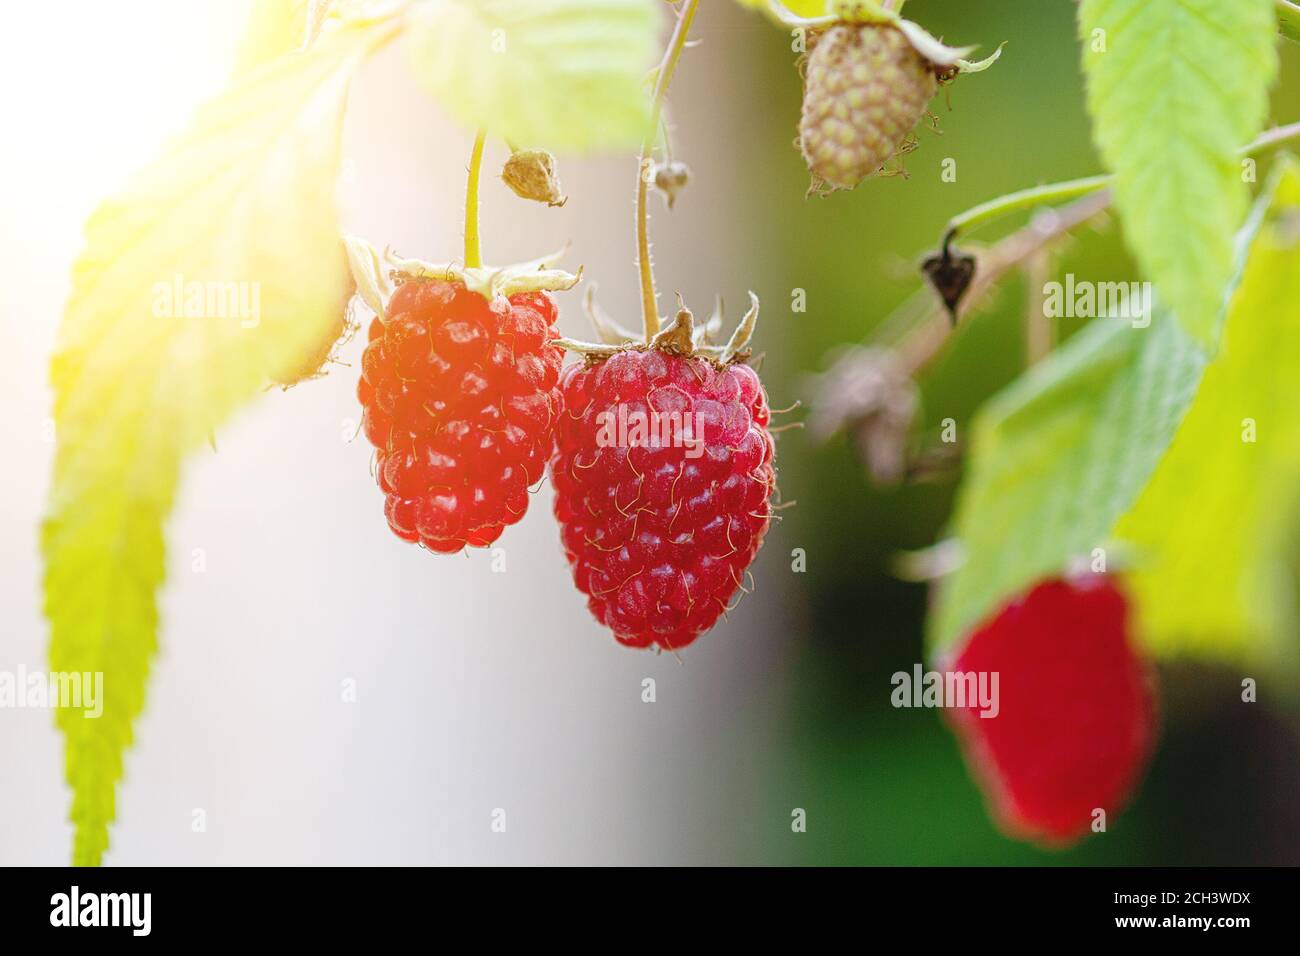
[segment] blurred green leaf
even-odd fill
[[[234,79],[248,75],[252,70],[301,47],[306,35],[306,27],[310,4],[309,0],[259,0],[252,5],[238,49],[233,74]]]
[[[338,333],[348,280],[333,201],[346,92],[354,66],[394,32],[391,24],[333,31],[305,53],[290,54],[261,65],[202,110],[192,128],[120,195],[97,209],[86,226],[86,248],[77,260],[52,370],[57,438],[54,470],[43,534],[45,612],[51,626],[50,665],[52,672],[103,673],[103,716],[88,720],[80,710],[60,709],[56,715],[66,740],[66,774],[73,791],[74,863],[96,865],[106,848],[124,750],[132,740],[132,723],[143,707],[147,674],[156,645],[156,591],[164,577],[163,523],[172,506],[183,456],[209,440],[215,425],[319,350],[321,339]]]
[[[1071,562],[1111,543],[1114,526],[1140,496],[1170,443],[1197,390],[1205,364],[1203,353],[1166,308],[1159,308],[1147,329],[1116,319],[1097,319],[983,407],[974,420],[969,470],[958,497],[953,525],[964,555],[963,565],[942,583],[928,635],[932,655],[945,650],[1003,602],[1037,579],[1065,571]],[[1238,239],[1239,264],[1258,231],[1272,196],[1266,189]],[[1230,300],[1242,275],[1240,264],[1216,302]]]
[[[1300,42],[1300,6],[1292,0],[1275,0],[1280,32],[1290,40]]]
[[[661,3],[656,0],[434,0],[411,7],[410,47],[417,78],[450,113],[470,128],[486,127],[492,135],[518,145],[573,151],[637,146],[649,130],[649,97],[644,81],[655,60]]]
[[[1105,544],[1106,534],[1147,482],[1192,397],[1204,364],[1199,351],[1168,313],[1160,311],[1148,329],[1135,329],[1117,319],[1099,319],[1072,339],[1050,361],[1034,368],[983,408],[974,422],[970,470],[957,502],[955,525],[965,563],[941,586],[939,606],[931,621],[932,651],[941,652],[1007,598],[1035,579],[1061,571],[1069,561]]]
[[[1242,284],[1230,308],[1220,355],[1208,366],[1196,397],[1167,454],[1132,511],[1119,522],[1116,535],[1135,544],[1139,560],[1130,579],[1140,610],[1143,635],[1158,654],[1217,658],[1244,664],[1296,663],[1298,657],[1293,538],[1300,521],[1300,329],[1300,168],[1289,162],[1269,219],[1253,247]]]
[[[798,16],[811,18],[826,15],[829,10],[831,0],[781,0],[783,6],[788,10]],[[770,8],[770,0],[737,0],[741,5],[751,8],[766,11]]]
[[[1266,117],[1269,86],[1277,71],[1276,43],[1277,20],[1272,0],[1083,0],[1079,14],[1093,132],[1105,164],[1116,174],[1115,195],[1126,239],[1143,271],[1191,335],[1207,348],[1218,338],[1219,296],[1232,269],[1232,237],[1248,207],[1248,190],[1236,150],[1258,134]]]

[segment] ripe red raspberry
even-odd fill
[[[945,671],[999,673],[997,716],[981,717],[978,704],[947,711],[974,776],[981,782],[996,820],[1012,836],[1049,845],[1067,845],[1089,832],[1095,808],[1105,809],[1108,818],[1126,803],[1154,746],[1156,715],[1153,678],[1130,638],[1127,600],[1109,579],[1090,576],[1077,581],[1047,580],[1012,602],[974,631],[957,657],[943,667]]]
[[[544,290],[496,296],[491,302],[462,283],[440,279],[407,277],[390,298],[385,315],[372,321],[358,388],[367,439],[378,449],[377,480],[385,494],[387,522],[397,536],[443,554],[491,544],[526,512],[529,486],[541,478],[563,400],[557,382],[564,351],[554,345],[555,300]]]
[[[738,590],[769,526],[775,475],[767,399],[757,375],[749,366],[643,348],[626,348],[605,359],[568,366],[560,377],[567,409],[558,423],[551,471],[563,543],[578,589],[589,597],[589,609],[624,645],[670,649],[685,647],[716,622]],[[657,423],[637,438],[636,421]],[[626,441],[616,441],[621,412]],[[673,432],[673,420],[684,426]]]

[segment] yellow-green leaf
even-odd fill
[[[254,69],[301,47],[307,32],[307,20],[313,6],[312,0],[258,0],[252,6],[236,58],[234,72],[236,78],[245,76]]]
[[[638,144],[648,132],[649,104],[644,78],[655,62],[661,0],[431,0],[411,7],[410,50],[417,77],[446,110],[470,128],[486,127],[493,136],[520,145],[571,151],[626,147]]]
[[[1300,656],[1296,610],[1294,538],[1300,519],[1300,167],[1289,163],[1268,219],[1252,249],[1243,281],[1229,312],[1220,353],[1207,369],[1196,397],[1167,454],[1133,510],[1120,521],[1115,535],[1136,545],[1131,585],[1138,602],[1142,633],[1155,652],[1171,656],[1194,656],[1252,665],[1296,664]]]
[[[104,674],[103,714],[95,720],[71,710],[59,710],[58,723],[66,738],[66,774],[73,790],[74,862],[96,865],[107,845],[122,757],[142,704],[157,628],[156,590],[164,577],[163,523],[172,503],[183,458],[234,410],[301,363],[337,325],[348,278],[333,201],[345,94],[354,67],[395,29],[383,23],[333,30],[309,50],[267,61],[202,110],[188,133],[87,222],[85,249],[77,261],[52,370],[58,442],[43,537],[45,608],[51,629],[51,670]]]
[[[1277,21],[1271,0],[1083,0],[1079,12],[1088,105],[1102,159],[1115,174],[1115,197],[1126,239],[1143,271],[1192,336],[1208,349],[1217,338],[1219,295],[1232,269],[1232,236],[1245,217],[1250,193],[1236,149],[1255,138],[1265,120],[1269,88],[1277,69],[1275,46]]]

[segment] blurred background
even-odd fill
[[[1044,852],[1000,836],[936,711],[891,709],[889,675],[920,662],[926,590],[889,574],[896,553],[932,544],[945,528],[956,479],[879,491],[843,439],[819,448],[797,429],[778,439],[782,511],[754,570],[758,586],[719,627],[677,658],[625,650],[592,621],[569,579],[544,483],[524,521],[503,537],[507,570],[494,573],[488,553],[441,559],[399,542],[387,529],[357,422],[358,340],[324,379],[265,395],[191,461],[169,532],[169,579],[162,596],[161,647],[121,789],[107,864],[484,863],[1271,864],[1300,862],[1300,746],[1295,713],[1239,704],[1240,674],[1199,667],[1163,672],[1163,740],[1135,804],[1102,834],[1067,852]],[[934,103],[942,134],[923,129],[905,179],[876,180],[827,199],[804,199],[808,175],[793,144],[801,92],[789,35],[732,3],[710,0],[670,95],[674,153],[694,170],[672,213],[655,197],[651,224],[662,303],[676,290],[700,313],[721,293],[737,318],[748,288],[764,302],[756,342],[773,407],[807,399],[838,347],[861,340],[917,287],[915,264],[954,212],[1018,187],[1098,172],[1084,110],[1072,3],[1067,0],[911,0],[907,14],[952,43],[1009,44],[994,70],[958,81]],[[0,101],[12,144],[0,153],[0,333],[4,494],[0,496],[0,670],[45,668],[37,537],[53,447],[46,370],[85,216],[182,126],[193,104],[222,85],[248,2],[132,0],[119,4],[21,5],[0,37]],[[463,178],[472,139],[417,90],[398,47],[369,63],[353,89],[339,194],[348,230],[424,259],[452,258],[460,250]],[[569,204],[555,211],[519,201],[497,181],[484,183],[484,254],[491,263],[519,262],[571,241],[569,263],[599,281],[604,308],[631,324],[637,313],[632,210],[634,156],[559,161]],[[0,864],[63,864],[71,852],[61,742],[46,711],[0,709]],[[953,339],[922,385],[926,428],[963,420],[1024,366],[1023,290],[1015,279]],[[1059,267],[1082,278],[1137,277],[1114,226],[1070,245]],[[1274,118],[1293,121],[1300,100],[1300,47],[1285,48]],[[562,332],[586,337],[578,292],[561,297]],[[807,811],[807,833],[791,832],[792,809]],[[957,160],[956,182],[940,180],[943,159]],[[506,833],[489,828],[496,809],[506,810]],[[791,311],[794,289],[806,292],[807,311]],[[793,549],[804,549],[807,571],[792,571]],[[642,702],[644,679],[655,680],[656,702]],[[498,143],[487,159],[497,170],[508,154]]]

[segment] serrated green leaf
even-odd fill
[[[103,716],[89,720],[79,711],[59,710],[58,723],[66,738],[66,774],[73,791],[74,862],[97,865],[106,847],[123,753],[144,700],[146,678],[156,641],[156,590],[164,576],[163,522],[171,507],[183,458],[237,408],[300,363],[337,327],[348,280],[333,200],[346,87],[355,66],[393,31],[378,24],[329,33],[308,52],[281,57],[260,68],[202,110],[192,128],[118,197],[98,208],[87,224],[85,249],[78,259],[52,368],[57,444],[47,517],[43,529],[45,611],[51,626],[50,662],[52,671],[103,673]]]
[[[432,0],[411,7],[410,52],[418,80],[450,113],[469,128],[486,127],[493,136],[518,145],[574,152],[635,146],[648,133],[649,103],[645,79],[655,60],[661,2],[654,0]]]
[[[1138,561],[1130,576],[1145,639],[1158,655],[1193,656],[1251,665],[1295,664],[1300,656],[1295,598],[1294,536],[1300,524],[1300,273],[1300,171],[1293,162],[1286,169],[1270,218],[1256,241],[1226,323],[1221,352],[1208,367],[1196,397],[1167,454],[1132,511],[1119,522],[1115,536],[1133,544]]]
[[[1065,571],[1073,561],[1112,544],[1115,524],[1140,496],[1169,445],[1198,388],[1205,365],[1203,352],[1168,311],[1160,306],[1147,329],[1116,319],[1098,319],[981,408],[973,425],[970,467],[958,498],[953,524],[963,555],[963,565],[942,583],[928,633],[930,652],[940,654],[1003,602],[1040,578]],[[1240,280],[1245,253],[1263,221],[1272,194],[1266,190],[1237,238],[1236,265],[1218,302],[1230,300]]]
[[[1115,173],[1115,199],[1127,241],[1143,271],[1191,335],[1207,349],[1217,338],[1219,295],[1232,269],[1231,237],[1242,221],[1248,205],[1248,188],[1236,150],[1259,132],[1266,117],[1268,89],[1278,69],[1274,47],[1277,23],[1271,0],[1083,0],[1079,12],[1088,103],[1096,142],[1106,165]]]

